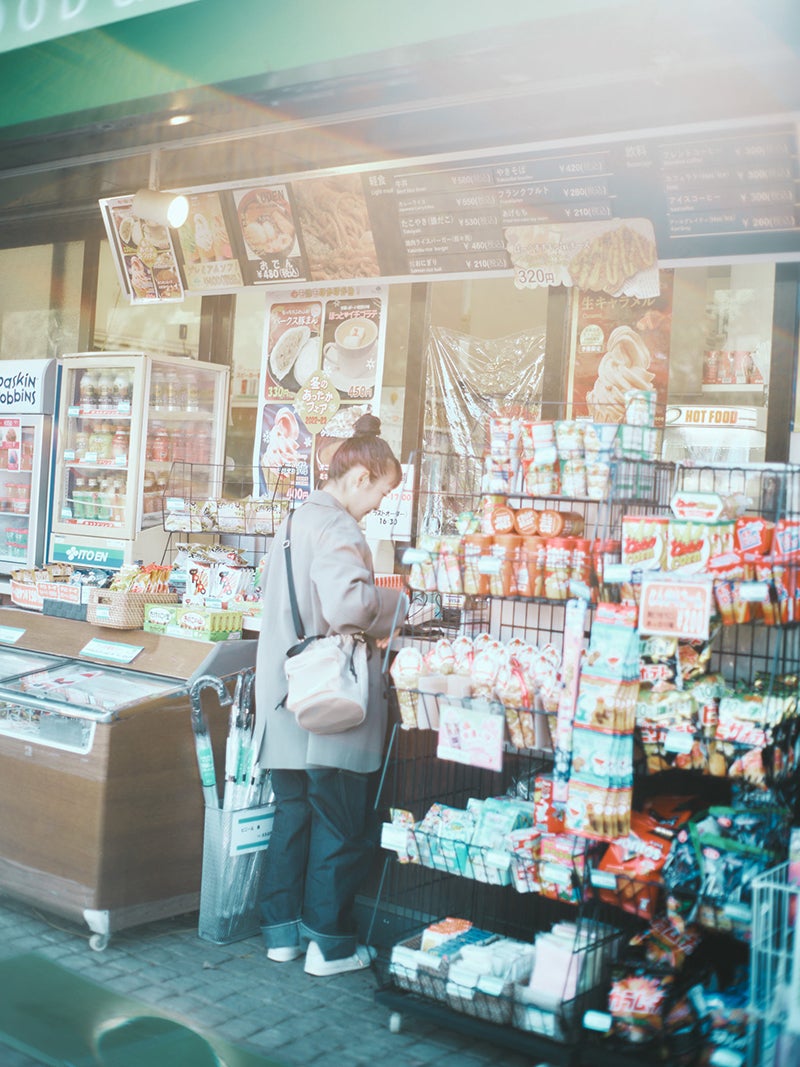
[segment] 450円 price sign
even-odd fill
[[[713,600],[712,581],[706,578],[689,578],[671,579],[661,576],[642,578],[638,626],[640,633],[703,640],[708,640]]]

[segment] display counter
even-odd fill
[[[191,911],[199,905],[204,807],[191,723],[189,685],[206,674],[228,681],[255,663],[255,641],[201,642],[136,631],[123,632],[11,608],[0,610],[0,891],[58,913],[85,921],[92,933],[92,948],[104,948],[111,932],[155,919]],[[202,702],[217,755],[223,752],[228,715],[212,689],[203,691]]]

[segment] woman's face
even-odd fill
[[[370,481],[368,473],[364,470],[363,475],[357,483],[347,507],[351,515],[358,521],[379,506],[384,498],[395,486],[395,479],[389,475],[384,475],[374,481]]]

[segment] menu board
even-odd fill
[[[511,274],[516,267],[511,251],[526,227],[556,227],[560,239],[576,224],[603,229],[611,220],[646,220],[645,239],[654,241],[658,262],[707,257],[800,252],[798,140],[794,124],[779,122],[752,127],[694,128],[683,133],[624,136],[603,144],[574,144],[544,149],[499,149],[490,157],[449,156],[411,164],[403,161],[365,166],[359,171],[279,178],[245,186],[215,187],[215,202],[197,207],[202,190],[188,191],[194,209],[179,232],[175,248],[183,286],[189,292],[210,292],[253,285],[386,279],[429,279],[479,274]],[[130,198],[100,201],[127,288],[131,292],[130,249],[122,244],[116,210]],[[522,284],[561,284],[561,279],[529,274]],[[592,288],[590,271],[573,282],[580,288]],[[205,268],[197,252],[204,246],[213,270]]]

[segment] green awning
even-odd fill
[[[38,0],[38,6],[50,10],[76,8],[84,1],[86,18],[94,11],[95,28],[64,36],[54,36],[69,24],[64,20],[53,22],[53,39],[5,53],[0,61],[0,128],[129,103],[131,114],[146,109],[144,102],[163,95],[297,69],[328,71],[333,64],[352,57],[549,18],[619,6],[606,0],[481,0],[408,0],[392,4],[382,0],[219,0],[174,0],[166,10],[166,0]],[[6,24],[0,27],[0,51],[19,39],[19,32],[11,33],[14,9],[35,10],[33,0],[5,0]],[[110,15],[115,12],[128,17],[112,24]]]

